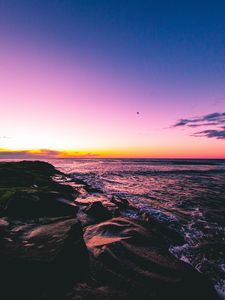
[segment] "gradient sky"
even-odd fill
[[[205,157],[225,158],[225,1],[184,1],[66,0],[0,0],[0,158],[13,157],[107,157]]]

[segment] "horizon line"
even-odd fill
[[[155,160],[162,160],[160,159],[169,160],[225,160],[225,156],[224,158],[220,157],[219,158],[215,157],[37,157],[29,158],[23,157],[25,158],[20,157],[16,158],[17,157],[7,157],[1,158],[0,156],[0,160],[32,160],[55,159],[53,160],[61,159],[65,160],[70,159],[78,159],[76,160],[84,159],[93,160],[91,159],[96,159],[100,160],[105,159],[112,159],[116,160],[121,159],[141,159],[146,160],[144,159]]]

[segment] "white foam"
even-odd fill
[[[225,280],[224,280],[219,283],[220,284],[215,285],[215,288],[218,294],[221,299],[225,300]]]

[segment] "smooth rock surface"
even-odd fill
[[[105,207],[103,205],[100,201],[92,203],[85,209],[85,213],[94,218],[96,222],[99,222],[112,218],[112,213]]]
[[[217,299],[216,293],[208,280],[189,265],[175,258],[168,250],[168,245],[163,235],[151,228],[147,230],[144,226],[128,219],[124,218],[115,218],[108,221],[95,225],[87,227],[84,237],[87,246],[92,255],[92,263],[96,269],[95,275],[97,279],[121,290],[123,294],[124,299],[149,299],[154,300],[175,299],[187,299],[210,300]]]
[[[89,261],[87,249],[84,242],[81,224],[74,219],[62,219],[50,219],[27,223],[20,222],[10,223],[8,227],[4,226],[4,232],[1,237],[0,248],[0,291],[1,299],[45,299],[44,295],[54,295],[61,294],[66,290],[69,285],[82,281],[88,278],[89,270]],[[51,300],[50,296],[46,298]]]

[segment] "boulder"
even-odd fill
[[[3,216],[4,215],[12,217],[27,218],[47,217],[68,216],[75,216],[79,209],[73,202],[65,201],[61,201],[63,200],[58,193],[54,192],[30,193],[19,191],[7,202],[4,208]]]
[[[116,204],[118,208],[123,210],[124,209],[128,208],[129,207],[129,203],[127,199],[114,196],[112,196],[111,201],[112,203]]]
[[[78,210],[73,201],[75,197],[77,197],[79,193],[72,186],[68,185],[66,176],[62,173],[58,171],[51,165],[47,163],[38,161],[24,161],[20,162],[16,162],[0,163],[0,216],[7,216],[33,218],[43,216],[56,216],[75,215]],[[57,176],[62,179],[60,183],[53,179]],[[60,184],[64,182],[66,184]],[[63,198],[66,201],[62,201]]]
[[[143,224],[120,217],[95,225],[90,226],[85,230],[84,237],[87,246],[92,256],[92,263],[95,269],[95,278],[107,285],[112,286],[112,290],[115,289],[121,290],[121,299],[144,299],[159,300],[170,299],[177,300],[183,299],[188,300],[192,299],[205,300],[211,300],[218,299],[215,291],[210,282],[201,274],[185,262],[180,261],[171,254],[168,249],[168,242],[163,234],[153,228],[146,228]]]
[[[54,295],[54,300],[58,294],[62,294],[66,290],[69,285],[85,280],[88,276],[89,268],[88,266],[89,262],[87,249],[84,242],[82,229],[80,223],[73,219],[58,219],[49,219],[41,223],[22,223],[17,221],[9,226],[1,240],[0,257],[0,298],[5,300],[8,299],[46,299],[43,295],[48,295],[48,299],[52,299],[49,295]],[[64,299],[62,295],[60,299]]]
[[[87,208],[86,208],[84,212],[95,220],[95,222],[99,222],[104,221],[108,219],[112,218],[112,214],[107,208],[103,206],[102,202],[99,201],[91,203]]]

